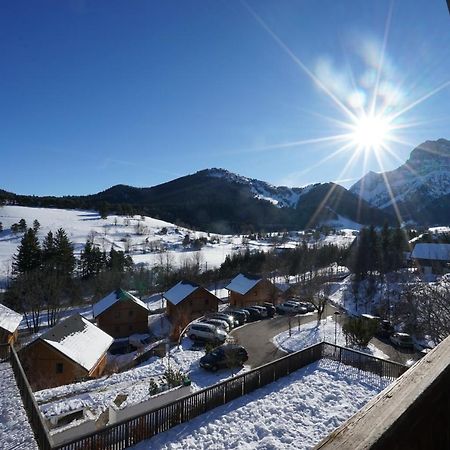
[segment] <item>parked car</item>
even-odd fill
[[[274,305],[273,304],[268,302],[264,302],[262,306],[267,310],[269,318],[270,317],[274,317],[275,313],[276,313],[276,309]]]
[[[227,344],[218,347],[208,353],[200,359],[200,366],[207,370],[216,371],[220,368],[228,368],[236,366],[241,366],[244,362],[248,360],[248,353],[243,346],[232,344]]]
[[[380,320],[378,323],[377,330],[375,334],[375,336],[382,338],[388,338],[393,334],[394,330],[393,326],[392,325],[388,320]]]
[[[414,347],[412,338],[409,334],[405,333],[398,332],[394,333],[390,336],[390,341],[395,345],[406,348],[412,348]]]
[[[297,309],[297,314],[306,314],[308,311],[306,307],[300,302],[296,301],[289,300],[284,304],[295,306]]]
[[[224,320],[227,322],[231,329],[238,325],[238,323],[234,317],[232,315],[224,313],[216,312],[218,313],[213,313],[209,315],[208,314],[208,318],[213,318],[217,319]]]
[[[228,333],[230,330],[230,328],[227,322],[224,320],[219,319],[215,318],[203,318],[202,320],[201,318],[201,323],[204,323],[211,324],[218,327],[222,329],[226,332]]]
[[[247,320],[247,314],[246,314],[242,311],[236,310],[232,310],[234,311],[226,311],[226,313],[232,315],[238,323],[238,325],[243,325]]]
[[[261,311],[260,311],[257,309],[250,307],[243,309],[248,312],[249,315],[247,319],[248,322],[260,320],[263,318]]]
[[[305,302],[305,304],[304,304],[307,309],[307,312],[314,312],[316,310],[316,306],[313,303],[309,302]]]
[[[214,325],[200,322],[195,323],[191,324],[187,332],[188,337],[192,340],[197,340],[211,342],[217,342],[224,343],[227,337],[227,333],[220,328]]]
[[[294,302],[286,302],[277,306],[277,312],[281,314],[288,314],[292,315],[299,314],[303,314],[307,312],[306,308],[305,308]]]
[[[268,312],[266,308],[262,306],[257,305],[253,305],[248,308],[250,308],[258,310],[263,318],[267,318],[268,316]]]

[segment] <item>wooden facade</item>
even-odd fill
[[[283,296],[280,290],[275,287],[268,279],[262,279],[244,294],[229,290],[229,302],[231,307],[244,307],[261,304],[265,302],[269,302],[275,304],[281,303]]]
[[[17,328],[14,332],[11,332],[0,327],[0,344],[8,344],[13,345],[17,340],[18,336],[18,332]]]
[[[132,300],[120,300],[96,317],[97,326],[114,338],[122,338],[127,337],[133,334],[144,334],[148,333],[148,309],[143,307]]]
[[[187,296],[180,302],[176,304],[171,303],[168,299],[167,304],[166,312],[172,324],[173,330],[171,338],[178,339],[181,332],[191,321],[204,315],[210,313],[217,312],[218,310],[219,299],[205,288],[198,286],[197,289]]]
[[[38,339],[19,352],[20,359],[26,375],[33,390],[39,390],[58,386],[71,383],[88,378],[96,378],[102,375],[106,365],[106,352],[102,355],[92,369],[89,371],[54,348],[42,340]]]

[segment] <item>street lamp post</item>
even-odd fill
[[[339,317],[341,313],[339,311],[335,311],[334,313],[335,317],[335,335],[334,344],[337,345],[337,327],[338,317]]]

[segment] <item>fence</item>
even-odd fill
[[[2,362],[6,360],[8,360],[10,352],[10,348],[9,344],[0,344],[0,362]]]
[[[26,411],[38,445],[41,450],[52,450],[46,427],[43,421],[42,415],[37,404],[17,354],[13,346],[10,347],[10,363],[15,376],[16,382],[21,395],[24,407]]]
[[[406,370],[404,366],[331,344],[323,342],[291,354],[227,380],[211,386],[153,410],[102,429],[61,445],[52,447],[39,410],[15,351],[12,350],[11,361],[16,378],[40,448],[44,450],[95,450],[102,449],[121,450],[194,418],[212,409],[225,404],[268,384],[322,358],[328,358],[385,377],[396,378]]]

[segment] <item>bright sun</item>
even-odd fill
[[[363,116],[358,119],[352,127],[353,130],[352,135],[352,139],[357,146],[362,149],[369,150],[380,151],[385,146],[386,142],[389,138],[389,132],[390,130],[389,121],[385,118],[381,116]]]

